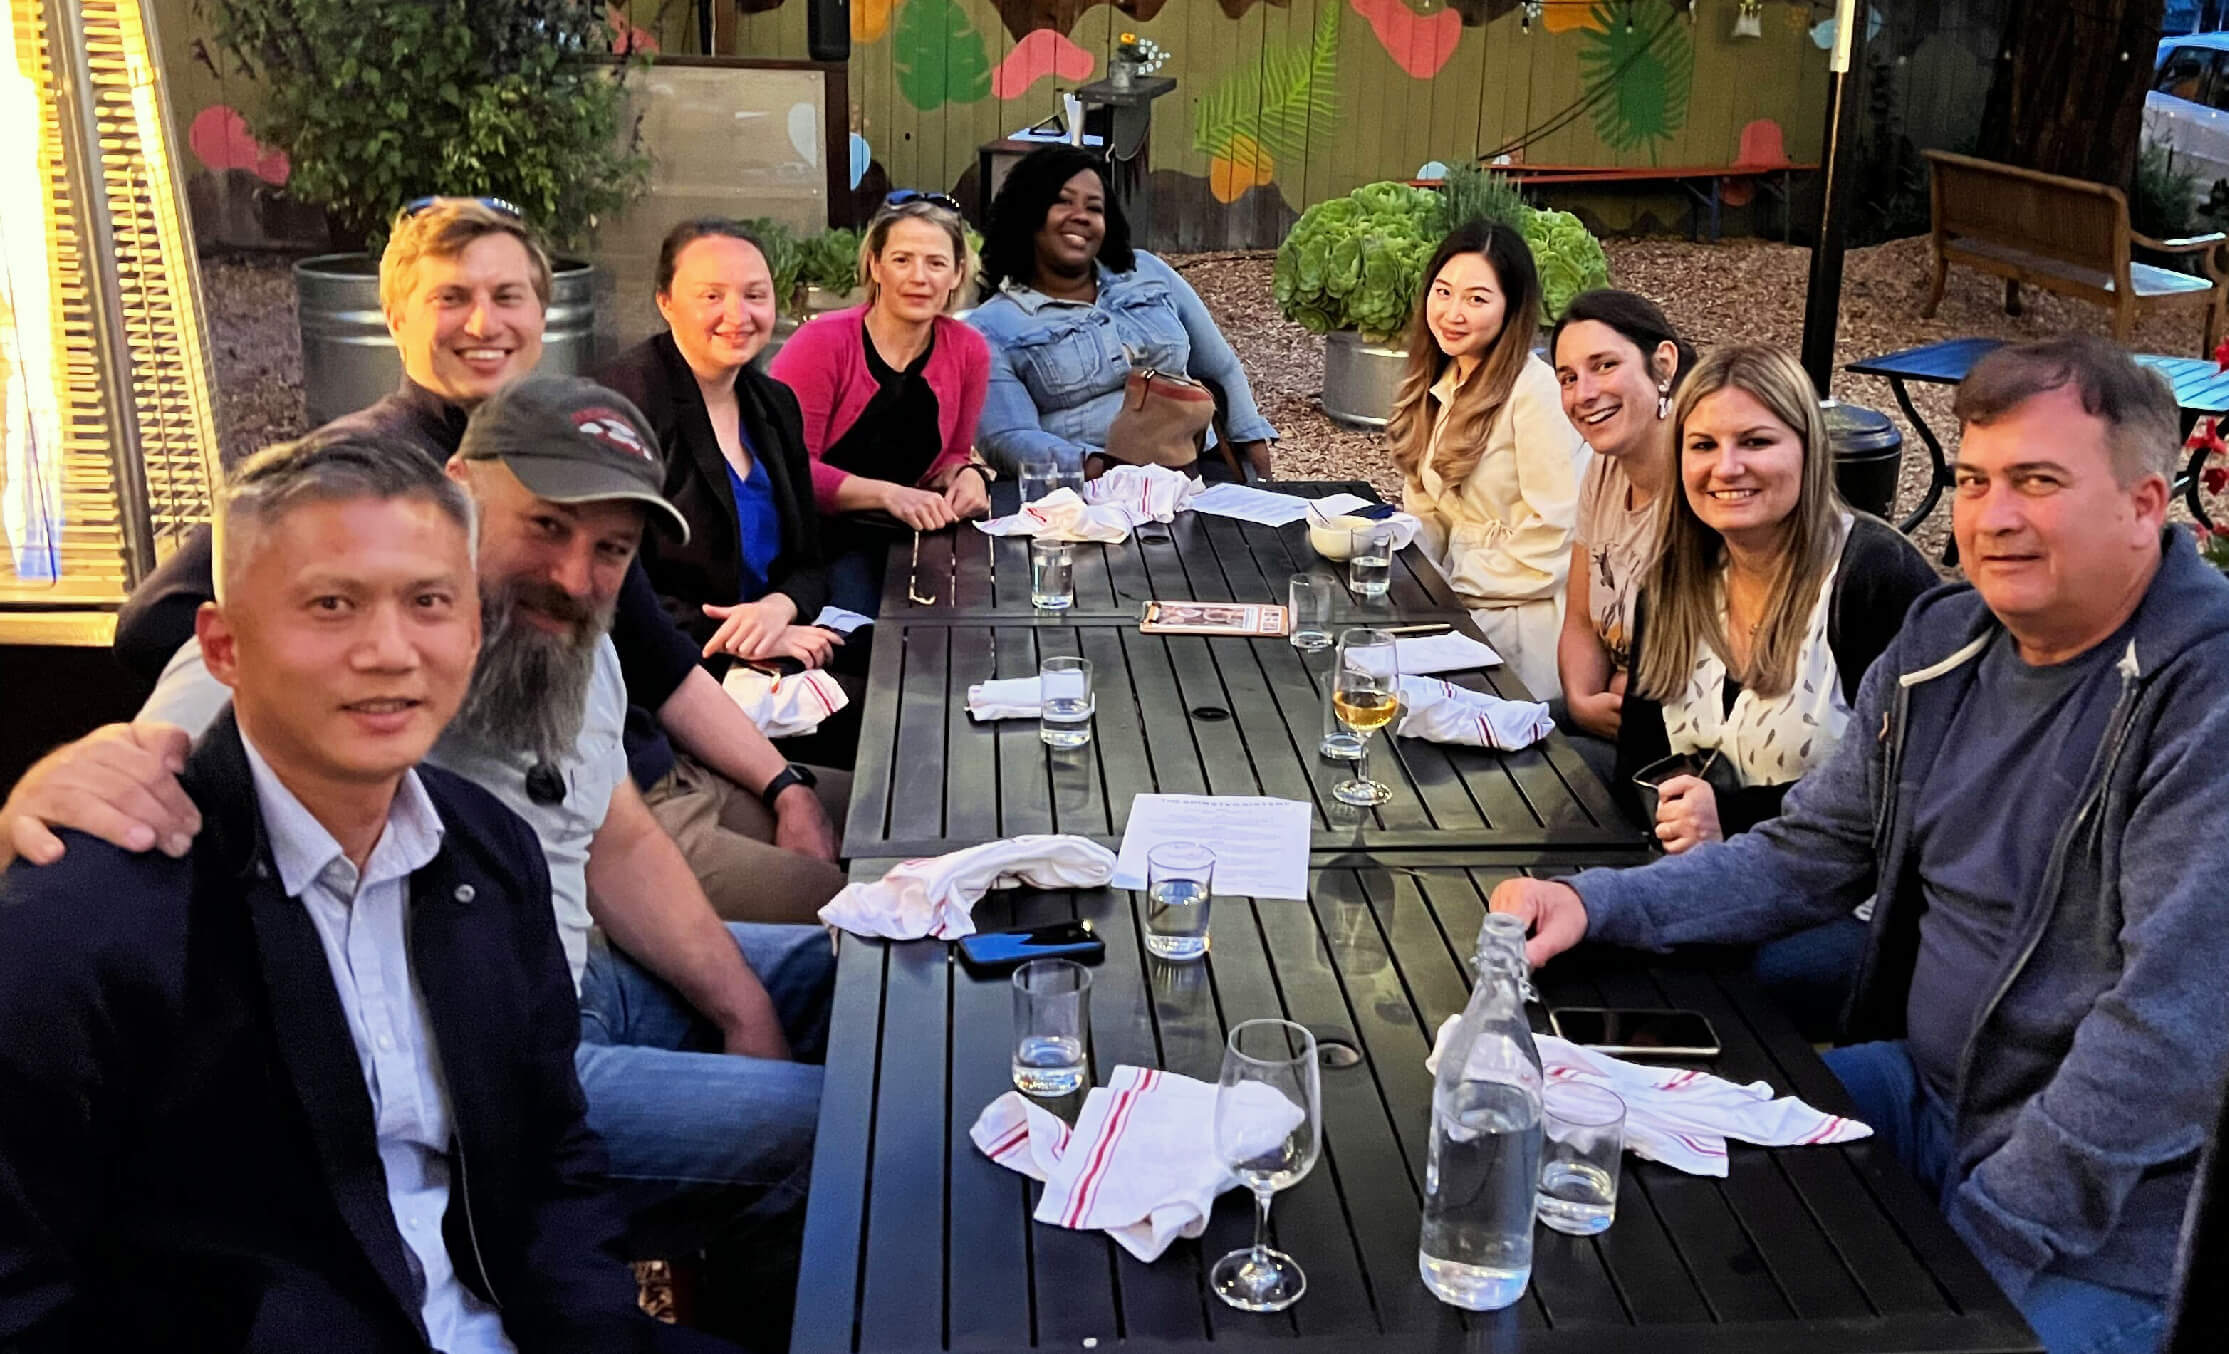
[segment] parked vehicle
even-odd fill
[[[2163,39],[2158,46],[2153,87],[2147,96],[2144,117],[2144,139],[2165,144],[2174,152],[2177,167],[2195,172],[2198,205],[2218,216],[2229,215],[2229,32],[2207,32]]]

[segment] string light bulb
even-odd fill
[[[1533,21],[1541,16],[1544,6],[1544,0],[1524,0],[1520,8],[1521,31],[1529,37]]]

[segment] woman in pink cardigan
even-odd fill
[[[816,504],[824,517],[831,603],[872,617],[877,611],[892,531],[936,530],[987,513],[990,469],[973,455],[972,444],[991,364],[986,343],[974,329],[950,317],[974,276],[974,261],[956,205],[942,195],[897,194],[883,204],[864,232],[858,269],[867,304],[819,316],[798,329],[772,361],[770,373],[795,391],[802,409]]]

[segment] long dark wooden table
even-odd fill
[[[1262,795],[1308,801],[1315,807],[1315,847],[1644,847],[1647,838],[1627,822],[1561,735],[1512,754],[1379,736],[1372,741],[1372,774],[1396,791],[1390,803],[1370,812],[1337,804],[1329,789],[1351,766],[1317,756],[1331,653],[1302,654],[1284,640],[1144,635],[1136,627],[1144,600],[1284,602],[1290,575],[1306,571],[1336,580],[1334,626],[1442,621],[1478,637],[1456,595],[1415,545],[1399,554],[1389,596],[1362,600],[1345,588],[1345,567],[1317,557],[1301,523],[1273,529],[1187,512],[1167,527],[1148,526],[1122,544],[1077,547],[1077,606],[1055,614],[1029,606],[1027,538],[990,538],[968,527],[924,539],[916,578],[906,548],[893,552],[862,713],[863,728],[844,849],[848,858],[937,854],[1008,835],[1053,831],[1119,840],[1135,793]],[[1035,676],[1042,657],[1076,654],[1093,660],[1097,712],[1092,746],[1060,753],[1041,744],[1034,718],[977,723],[965,713],[967,687],[984,679]],[[1513,699],[1531,699],[1506,666],[1438,676]],[[1365,483],[1272,485],[1313,498],[1344,490],[1375,497]],[[994,485],[994,510],[1013,509],[1013,486]],[[909,602],[909,590],[944,599],[934,608]]]
[[[1876,1351],[2008,1354],[2040,1347],[1920,1189],[1877,1142],[1771,1151],[1734,1146],[1727,1180],[1700,1179],[1627,1157],[1615,1225],[1592,1240],[1539,1231],[1531,1290],[1511,1310],[1468,1315],[1432,1299],[1416,1275],[1420,1188],[1429,1133],[1431,1082],[1422,1065],[1433,1029],[1467,999],[1467,957],[1492,885],[1516,871],[1556,872],[1623,853],[1441,852],[1318,854],[1308,902],[1216,898],[1207,960],[1172,966],[1142,951],[1143,896],[1114,890],[993,894],[975,912],[983,927],[1088,918],[1108,943],[1090,1004],[1094,1083],[1125,1062],[1215,1080],[1225,1029],[1243,1019],[1280,1014],[1359,1056],[1323,1073],[1324,1154],[1311,1175],[1276,1200],[1273,1231],[1308,1272],[1308,1294],[1285,1315],[1240,1314],[1205,1292],[1205,1268],[1251,1238],[1250,1206],[1241,1192],[1223,1196],[1204,1235],[1142,1265],[1103,1236],[1033,1223],[1036,1185],[979,1155],[966,1134],[977,1113],[1008,1088],[1012,1006],[1007,982],[970,978],[937,941],[890,943],[844,935],[792,1347],[794,1354],[1237,1345],[1312,1351],[1530,1351],[1536,1354],[1872,1354]],[[1704,1011],[1726,1045],[1714,1069],[1737,1080],[1764,1079],[1825,1109],[1849,1112],[1843,1090],[1789,1024],[1738,979],[1700,963],[1580,954],[1538,975],[1550,1004],[1676,1005]],[[855,876],[874,878],[892,861],[861,861]]]

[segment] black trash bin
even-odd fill
[[[1866,407],[1830,401],[1824,404],[1823,411],[1835,457],[1835,479],[1842,497],[1855,508],[1886,519],[1894,507],[1898,487],[1903,447],[1903,435],[1885,414]]]

